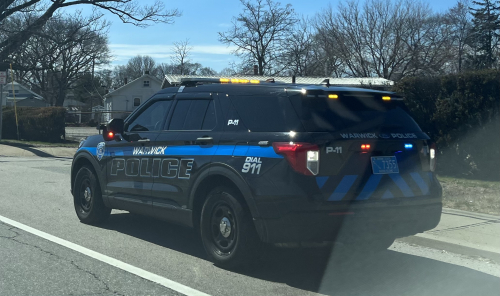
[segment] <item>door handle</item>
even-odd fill
[[[148,138],[141,138],[143,139],[139,139],[138,142],[150,142],[150,139]]]
[[[213,138],[211,137],[200,137],[196,139],[196,143],[199,144],[204,144],[213,143]]]

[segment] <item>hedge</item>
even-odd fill
[[[500,70],[485,70],[438,77],[416,77],[404,79],[396,84],[395,90],[405,96],[407,105],[415,119],[424,131],[426,131],[437,144],[439,152],[438,157],[438,172],[447,175],[493,180],[500,180]]]
[[[22,140],[52,142],[61,142],[65,137],[65,117],[66,109],[61,107],[46,107],[42,108],[26,107],[17,108],[19,128],[19,138]],[[14,108],[12,107],[3,108],[2,139],[18,139],[17,135]]]

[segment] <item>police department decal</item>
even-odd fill
[[[101,160],[105,153],[105,142],[100,142],[97,146],[96,152],[96,156],[99,162]]]

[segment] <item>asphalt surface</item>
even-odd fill
[[[329,295],[500,295],[500,266],[495,262],[479,257],[472,257],[401,242],[394,243],[390,250],[374,255],[356,255],[342,250],[312,249],[303,250],[273,249],[253,266],[235,272],[218,268],[207,260],[200,240],[195,232],[189,229],[121,211],[114,211],[108,221],[99,227],[89,226],[79,222],[74,212],[69,182],[71,159],[34,157],[27,158],[13,157],[0,157],[0,215],[166,278],[211,295],[315,295],[319,293]],[[0,295],[178,295],[174,291],[104,263],[0,222]]]

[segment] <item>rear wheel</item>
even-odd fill
[[[77,173],[73,190],[74,204],[75,210],[80,221],[87,224],[97,224],[107,219],[110,215],[111,209],[105,206],[103,202],[100,188],[96,177],[92,169],[87,166],[82,166]]]
[[[259,239],[254,228],[250,213],[244,207],[237,199],[235,194],[228,188],[218,187],[209,193],[202,210],[200,227],[202,240],[206,251],[210,259],[217,265],[226,268],[231,268],[240,267],[247,263],[258,255],[260,251],[259,244]]]

